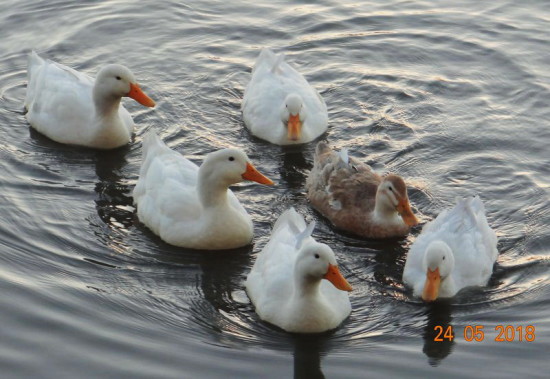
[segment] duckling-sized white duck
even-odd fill
[[[137,206],[137,212],[139,219],[164,241],[173,245],[187,248],[215,250],[236,248],[249,244],[253,236],[253,227],[251,218],[228,187],[233,184],[247,180],[251,180],[262,184],[273,185],[272,181],[257,171],[249,161],[245,153],[235,148],[225,149],[208,154],[199,168],[193,163],[166,146],[154,132],[150,131],[143,140],[143,159],[139,179],[133,192],[134,202]]]
[[[25,102],[26,118],[33,128],[55,141],[66,144],[71,144],[103,149],[117,148],[128,143],[131,139],[134,127],[134,123],[129,113],[120,103],[122,97],[130,97],[146,107],[152,107],[156,104],[140,88],[132,72],[122,65],[111,64],[103,67],[99,72],[95,80],[88,76],[63,65],[42,58],[32,51],[28,59],[28,82]]]
[[[327,130],[328,120],[328,114],[326,104],[320,95],[307,81],[301,74],[284,61],[284,54],[275,55],[269,48],[263,48],[252,71],[252,77],[244,93],[242,108],[244,123],[253,135],[278,145],[301,144],[309,142],[320,136]]]
[[[463,288],[470,286],[481,286],[486,285],[490,277],[498,254],[496,233],[490,228],[486,218],[484,206],[481,199],[477,196],[459,200],[454,208],[445,210],[438,215],[435,219],[425,225],[421,233],[411,247],[408,253],[403,275],[403,281],[414,289],[414,296],[421,296],[424,301],[433,301],[439,298],[452,297]]]
[[[304,218],[291,208],[282,214],[274,225],[270,240],[258,255],[255,263],[246,281],[246,290],[260,318],[289,332],[304,333],[319,333],[336,328],[351,313],[351,306],[347,292],[353,289],[339,272],[333,251],[329,246],[315,241],[311,236],[314,226],[314,222],[306,226]]]
[[[338,228],[366,238],[385,238],[403,236],[409,232],[410,228],[418,223],[417,219],[411,210],[404,180],[399,176],[392,174],[381,176],[376,173],[367,165],[359,162],[349,156],[346,149],[337,154],[325,142],[319,142],[314,156],[314,165],[306,181],[307,196],[313,207],[323,214]]]

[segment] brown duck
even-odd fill
[[[405,182],[400,176],[393,174],[382,176],[374,172],[371,167],[347,156],[347,149],[336,153],[325,142],[318,142],[314,158],[314,165],[306,181],[307,196],[313,207],[323,214],[338,228],[368,238],[385,238],[403,236],[407,234],[412,226],[418,224],[418,220],[412,212],[409,203]]]

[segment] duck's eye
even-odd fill
[[[442,260],[445,260],[445,256],[444,257],[443,255]]]
[[[232,156],[228,158],[229,161],[233,161],[236,159]]]
[[[119,76],[116,76],[117,81],[118,80],[119,80],[123,79]]]
[[[391,186],[387,189],[389,189],[389,191],[393,192],[393,188]]]
[[[320,258],[319,254],[315,254],[314,256],[317,260],[318,259]]]

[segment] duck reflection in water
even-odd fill
[[[131,189],[126,180],[121,172],[123,167],[127,164],[126,157],[130,150],[130,146],[125,146],[118,149],[107,151],[97,151],[95,156],[97,181],[94,189],[97,194],[96,205],[96,209],[101,220],[110,227],[113,223],[117,223],[118,227],[128,228],[134,223],[133,208],[133,202],[131,194]]]
[[[428,304],[427,320],[427,324],[425,328],[423,337],[424,341],[423,352],[428,356],[430,365],[435,367],[439,365],[443,359],[450,355],[454,345],[454,339],[445,338],[445,333],[450,325],[452,320],[451,313],[451,305],[449,301],[440,300],[440,301]],[[452,336],[455,337],[454,331]]]
[[[202,272],[200,282],[200,287],[205,299],[215,312],[214,314],[206,315],[221,331],[229,327],[226,318],[220,324],[220,310],[228,315],[239,316],[241,311],[241,304],[238,299],[233,299],[233,295],[242,293],[243,299],[246,297],[243,287],[243,278],[251,263],[252,245],[247,246],[222,252],[216,251],[211,252],[199,251],[199,262]]]
[[[97,180],[94,190],[97,194],[96,209],[101,220],[111,227],[114,221],[120,226],[127,228],[133,224],[133,206],[131,192],[126,179],[121,172],[128,162],[126,157],[130,152],[132,146],[128,145],[112,150],[99,150],[78,146],[62,144],[54,141],[38,132],[33,128],[29,126],[29,133],[33,144],[42,149],[46,149],[55,159],[57,163],[70,163],[74,170],[82,170],[81,181],[89,173],[89,163],[95,163]]]
[[[281,156],[280,173],[281,180],[286,183],[286,187],[294,193],[303,193],[307,174],[312,167],[312,163],[305,159],[307,157],[312,158],[315,145],[309,144],[305,145],[291,146],[282,148]]]
[[[294,344],[294,379],[324,379],[325,377],[321,369],[321,355],[326,355],[325,347],[328,339],[334,332],[330,331],[325,333],[308,335],[304,334],[293,334],[292,337]]]

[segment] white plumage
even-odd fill
[[[95,79],[68,67],[40,57],[33,50],[28,57],[28,80],[25,106],[27,110],[26,117],[33,128],[57,142],[105,149],[116,148],[128,143],[131,139],[134,127],[134,123],[129,113],[120,103],[121,97],[128,96],[146,106],[152,107],[156,104],[141,91],[131,71],[124,66],[111,64],[103,67]]]
[[[326,245],[315,241],[311,236],[314,227],[313,223],[306,227],[303,217],[292,208],[284,212],[275,224],[269,241],[259,254],[246,282],[247,292],[260,318],[289,332],[310,333],[321,332],[335,328],[351,313],[351,305],[346,291],[351,291],[351,287],[338,271],[333,251]]]
[[[434,220],[425,225],[421,233],[411,247],[407,257],[403,275],[404,282],[413,288],[415,296],[422,296],[426,301],[431,301],[438,297],[452,297],[463,288],[470,286],[481,286],[486,285],[491,275],[494,263],[498,255],[496,234],[490,227],[486,219],[484,205],[478,196],[459,200],[453,208],[442,211]],[[440,285],[431,285],[435,292],[435,297],[425,287],[429,287],[427,277],[429,268],[434,276],[434,270],[438,270],[440,277]]]
[[[273,184],[270,180],[259,173],[249,162],[245,153],[237,149],[223,149],[207,155],[200,168],[165,145],[154,132],[148,132],[143,141],[143,160],[140,172],[140,176],[133,193],[139,219],[167,243],[178,246],[197,249],[228,249],[243,246],[251,242],[253,234],[253,227],[251,218],[228,187],[232,184],[246,180],[252,180],[265,184]]]
[[[326,131],[328,123],[328,116],[326,104],[317,91],[311,87],[305,78],[285,61],[283,54],[276,55],[269,49],[263,48],[254,66],[251,79],[244,93],[242,108],[243,116],[246,127],[256,136],[275,144],[282,145],[306,143],[311,141],[318,137]]]

